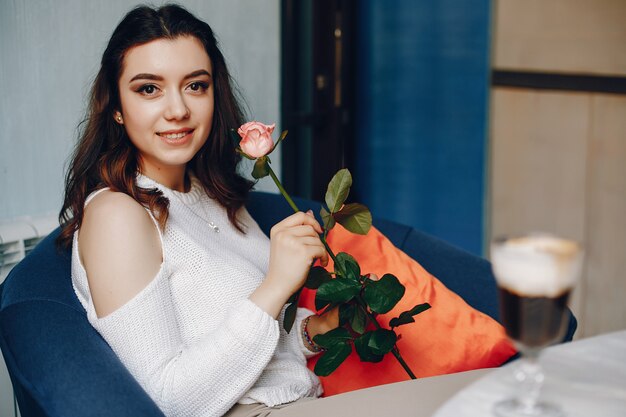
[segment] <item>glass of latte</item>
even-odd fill
[[[542,417],[546,416],[555,417],[564,415],[559,406],[548,402],[540,398],[540,391],[544,375],[537,359],[541,349],[558,341],[563,337],[568,324],[567,300],[581,272],[583,249],[578,243],[547,234],[529,234],[523,236],[499,238],[491,243],[491,260],[499,291],[501,321],[506,330],[507,334],[521,354],[521,358],[516,365],[514,375],[520,386],[517,396],[497,403],[494,409],[495,414],[500,417],[531,416]]]

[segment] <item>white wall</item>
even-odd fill
[[[97,1],[93,0],[0,0],[0,221],[24,215],[38,216],[58,212],[62,201],[64,168],[76,140],[77,125],[83,118],[89,86],[98,69],[98,63],[107,41],[117,23],[138,2],[126,0]],[[249,118],[271,123],[280,119],[280,4],[278,0],[181,0],[181,4],[212,26],[217,35],[233,76],[237,81],[246,101]],[[273,184],[266,182],[259,185],[259,189],[274,190]],[[274,155],[274,166],[279,173],[279,156]]]

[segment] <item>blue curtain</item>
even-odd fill
[[[482,254],[484,229],[484,213],[486,197],[487,127],[489,90],[490,0],[367,0],[358,2],[358,64],[356,124],[356,160],[354,180],[355,200],[367,204],[375,215],[404,223],[441,238],[475,254]]]

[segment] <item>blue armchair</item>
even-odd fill
[[[58,228],[38,245],[20,264],[15,267],[0,288],[0,345],[23,417],[55,416],[164,416],[120,362],[107,344],[88,322],[85,313],[73,291],[70,276],[70,251],[59,251],[54,242],[59,233]],[[374,223],[393,243],[419,262],[472,306],[496,319],[499,317],[495,282],[488,262],[449,245],[442,241],[400,224],[375,218]],[[248,210],[267,234],[273,224],[290,214],[291,210],[280,195],[255,192],[250,195]],[[319,204],[308,200],[294,199],[300,209],[318,211]],[[576,320],[571,313],[566,340],[571,340],[576,328]]]

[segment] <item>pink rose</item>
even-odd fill
[[[271,136],[276,124],[268,125],[255,121],[244,123],[238,130],[238,133],[242,139],[239,144],[242,151],[249,156],[253,158],[259,158],[268,154],[274,148],[274,143]]]

